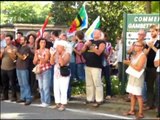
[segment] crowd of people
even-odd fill
[[[131,102],[131,109],[124,115],[135,115],[135,108],[136,100],[138,100],[139,107],[138,118],[144,118],[143,111],[146,110],[153,109],[156,105],[158,109],[158,117],[160,117],[160,101],[159,97],[160,91],[160,69],[159,54],[160,44],[158,28],[155,24],[150,27],[151,39],[149,42],[145,42],[146,31],[142,30],[139,30],[137,40],[127,51],[131,59],[122,60],[123,36],[115,41],[118,42],[114,48],[111,43],[107,34],[97,28],[93,34],[93,40],[84,40],[85,35],[84,35],[83,31],[78,31],[69,39],[65,33],[60,33],[56,31],[48,32],[44,32],[42,37],[38,37],[34,34],[28,34],[26,37],[21,31],[17,32],[17,39],[14,39],[12,35],[4,32],[1,33],[1,50],[0,54],[1,62],[1,79],[2,95],[1,100],[8,100],[15,101],[18,103],[24,102],[26,105],[30,105],[38,92],[40,95],[41,105],[44,107],[50,106],[53,95],[56,106],[52,107],[64,112],[67,103],[72,95],[72,88],[71,81],[78,81],[85,82],[86,88],[86,104],[91,104],[95,107],[97,107],[103,103],[104,99],[110,99],[113,95],[111,90],[112,86],[111,75],[114,74],[118,76],[120,83],[122,79],[122,68],[123,64],[128,66],[139,72],[144,71],[140,77],[137,77],[129,74],[126,91]],[[103,83],[102,79],[104,75],[106,85],[106,89],[104,93]],[[17,82],[20,89],[20,97],[17,96]],[[11,98],[9,98],[9,88],[11,91]],[[156,76],[158,84],[155,84]],[[144,107],[144,102],[147,105]],[[157,74],[156,71],[156,66],[157,68]],[[159,93],[155,95],[154,93]],[[155,87],[156,92],[154,90]]]

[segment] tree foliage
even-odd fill
[[[123,14],[124,12],[129,13],[145,13],[144,8],[144,3],[140,2],[130,1],[131,2],[112,1],[87,1],[86,6],[86,10],[88,14],[89,21],[89,25],[91,25],[94,20],[99,16],[101,17],[101,29],[105,32],[109,34],[109,39],[110,37],[111,42],[114,42],[117,36],[121,36],[120,35],[122,31],[123,19]],[[73,4],[74,6],[76,3],[76,1],[68,2],[62,1],[64,2],[54,2],[54,3],[51,10],[56,16],[55,15],[53,19],[56,25],[57,24],[64,24],[70,26],[70,24],[74,19],[83,3],[84,2],[77,2],[78,6],[77,9],[73,8]]]
[[[43,23],[50,11],[50,6],[52,5],[44,5],[38,4],[34,4],[31,2],[24,2],[18,1],[20,2],[14,2],[9,1],[5,2],[1,2],[1,24],[10,23],[36,23],[40,24]]]
[[[68,25],[68,27],[76,16],[78,11],[82,4],[81,0],[80,2],[79,0],[77,8],[74,7],[76,7],[75,4],[76,6],[76,1],[54,1],[52,5],[51,12],[53,13],[53,17],[52,19],[56,25],[60,25],[64,24],[62,25]]]
[[[29,23],[33,24],[35,23],[39,24],[43,24],[49,12],[53,13],[53,16],[51,21],[48,22],[53,23],[56,25],[66,25],[70,28],[71,23],[77,15],[84,1],[53,1],[53,4],[40,5],[38,1],[36,5],[31,2],[27,2],[21,1],[18,2],[14,1],[1,1],[1,24],[8,23]],[[123,26],[123,14],[124,12],[133,14],[140,13],[146,13],[146,2],[142,1],[143,2],[135,1],[87,1],[86,4],[86,9],[88,14],[89,20],[89,25],[91,25],[93,21],[98,17],[96,16],[100,16],[101,20],[101,28],[104,32],[108,33],[110,40],[114,43],[117,36],[120,36]],[[159,8],[159,6],[160,2],[156,1],[152,1],[151,3],[152,13],[159,13],[160,6]]]

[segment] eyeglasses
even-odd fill
[[[138,33],[138,35],[145,35],[142,33]]]
[[[138,45],[134,44],[134,46],[138,47],[142,47],[142,45]]]

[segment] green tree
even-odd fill
[[[52,20],[53,20],[55,25],[68,25],[68,27],[76,16],[80,7],[81,7],[82,3],[81,1],[77,2],[78,4],[78,6],[74,6],[76,5],[76,1],[54,1],[52,5],[51,12],[53,13],[53,17]]]
[[[88,15],[89,21],[89,25],[91,25],[94,20],[95,20],[97,16],[100,16],[101,18],[101,29],[105,32],[109,34],[109,37],[112,43],[114,43],[117,36],[121,36],[120,35],[122,31],[123,19],[123,14],[124,12],[129,13],[145,13],[144,6],[145,5],[144,2],[140,2],[132,1],[128,2],[114,1],[87,1],[86,8]],[[54,2],[54,3],[51,10],[55,16],[54,15],[53,21],[54,19],[55,24],[61,24],[70,26],[71,23],[74,19],[83,3],[82,1],[78,2],[77,1],[78,6],[77,8],[73,8],[73,4],[74,6],[76,2],[71,1],[69,2],[62,1],[60,2]]]
[[[50,6],[49,4],[44,6],[45,5],[38,4],[38,1],[37,4],[33,4],[33,2],[19,2],[13,1],[15,2],[9,1],[5,2],[1,2],[1,24],[10,23],[37,23],[42,24],[50,11],[51,4]]]
[[[151,13],[159,13],[160,11],[160,1],[152,1],[151,4]]]

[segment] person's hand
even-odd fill
[[[12,53],[12,50],[11,49],[7,49],[8,54],[9,53]]]
[[[55,48],[51,47],[50,50],[50,54],[53,54],[51,55],[55,54],[56,51]]]
[[[148,45],[151,49],[154,45],[153,44],[153,42],[148,42]]]
[[[123,63],[127,65],[128,65],[132,62],[128,59],[127,60],[123,60]]]
[[[30,55],[28,54],[24,54],[23,56],[23,60],[24,60]]]
[[[84,45],[87,45],[85,46],[90,47],[91,46],[91,42],[90,41],[86,41]]]
[[[0,51],[2,53],[4,53],[4,48],[1,48]]]

